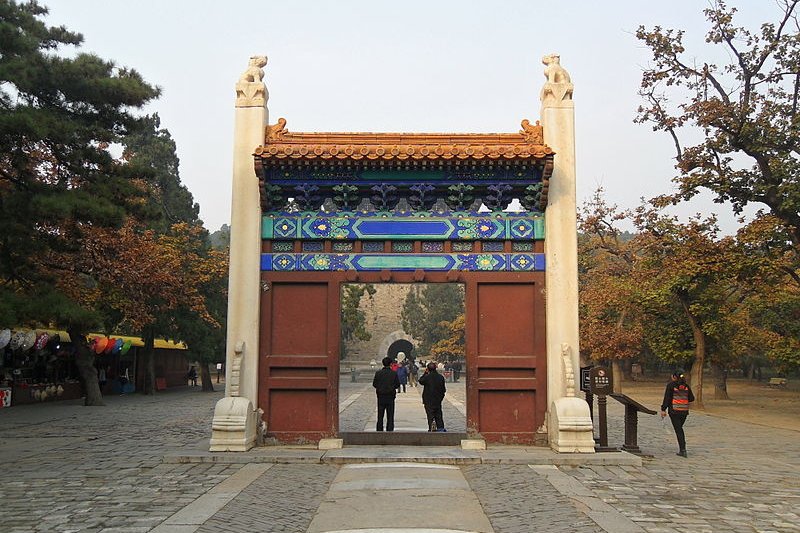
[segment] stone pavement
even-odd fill
[[[798,433],[692,413],[686,425],[689,459],[676,457],[673,430],[654,416],[640,417],[639,444],[650,455],[641,466],[588,464],[578,467],[515,463],[508,458],[521,455],[518,448],[490,447],[485,457],[495,457],[497,464],[421,464],[412,459],[423,450],[404,450],[411,459],[388,464],[379,462],[388,450],[365,450],[362,455],[372,454],[374,463],[342,464],[320,461],[319,450],[283,448],[253,453],[271,454],[273,463],[249,462],[248,456],[238,455],[240,462],[212,460],[182,463],[171,459],[206,447],[214,404],[221,394],[189,389],[150,396],[132,395],[107,398],[107,407],[84,407],[75,402],[44,403],[0,410],[0,460],[5,478],[0,485],[0,531],[11,533],[36,531],[117,533],[268,532],[380,531],[384,533],[432,531],[519,532],[542,531],[609,532],[645,531],[650,532],[781,532],[800,531],[800,450]],[[362,383],[342,384],[342,423],[366,426],[374,413],[374,393]],[[622,405],[610,402],[610,443],[622,442]],[[448,396],[460,402],[458,388],[448,383]],[[533,450],[531,458],[549,452]]]

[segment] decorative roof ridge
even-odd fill
[[[280,118],[276,124],[267,126],[265,130],[265,143],[255,149],[256,159],[301,160],[326,159],[368,159],[393,160],[420,159],[432,160],[445,159],[470,159],[543,160],[555,152],[544,143],[543,128],[538,121],[533,125],[526,119],[521,122],[522,129],[515,133],[370,133],[366,132],[344,133],[291,133],[286,129],[286,118]]]
[[[267,125],[265,129],[265,144],[379,144],[383,145],[390,144],[528,144],[545,146],[543,138],[543,129],[538,120],[532,125],[528,119],[522,120],[521,125],[522,129],[515,133],[457,133],[399,132],[289,132],[286,126],[286,118],[279,118],[277,123],[273,125]]]

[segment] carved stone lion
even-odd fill
[[[540,94],[540,98],[542,102],[553,100],[559,101],[566,100],[572,100],[574,86],[568,73],[560,64],[560,56],[557,54],[551,54],[543,57],[542,62],[545,66],[544,73],[546,80]]]
[[[262,69],[267,63],[267,56],[251,56],[249,63],[247,68],[241,76],[239,80],[240,83],[258,83],[262,82],[264,76],[264,72]]]
[[[542,62],[545,66],[544,73],[548,83],[571,83],[570,77],[566,70],[560,65],[560,55],[556,54],[551,54],[543,57]]]

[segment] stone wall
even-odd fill
[[[373,335],[369,341],[354,340],[347,343],[348,361],[368,361],[373,360],[380,361],[386,354],[379,354],[380,349],[387,341],[399,338],[406,338],[416,344],[403,330],[402,326],[401,313],[406,296],[416,285],[408,284],[385,284],[373,284],[377,292],[370,298],[368,293],[363,296],[359,308],[366,313],[366,329]],[[423,285],[417,285],[418,289],[422,289]]]

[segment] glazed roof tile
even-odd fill
[[[286,130],[286,119],[280,118],[277,124],[266,126],[264,144],[256,148],[254,155],[263,162],[295,160],[380,160],[389,161],[418,160],[530,160],[542,162],[552,158],[554,151],[543,142],[543,129],[539,122],[532,124],[526,119],[521,122],[522,129],[517,133],[376,133],[364,132],[342,133],[294,133]]]

